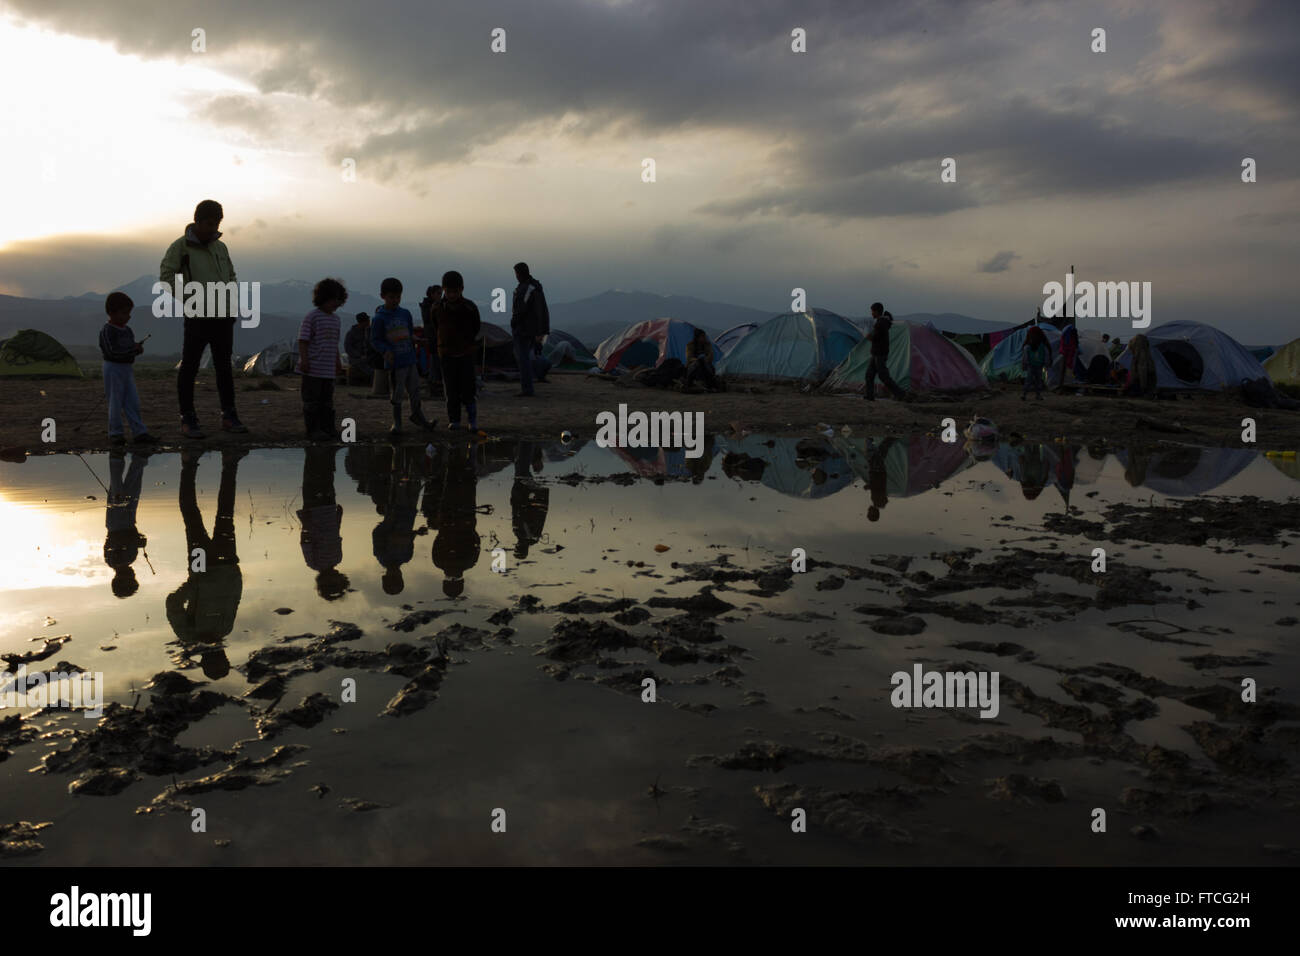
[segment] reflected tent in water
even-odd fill
[[[828,443],[783,437],[771,438],[755,435],[741,437],[725,437],[718,440],[724,454],[722,468],[726,476],[747,481],[758,481],[779,493],[793,497],[816,499],[834,494],[853,484],[854,474],[848,462]],[[824,455],[808,455],[819,446],[825,451]]]
[[[1189,497],[1206,493],[1225,483],[1245,469],[1259,456],[1259,452],[1244,449],[1184,447],[1153,452],[1122,450],[1116,452],[1116,456],[1125,469],[1125,476],[1131,486],[1142,486],[1171,497]]]
[[[936,488],[945,481],[974,464],[961,443],[950,443],[928,436],[915,436],[910,439],[876,438],[854,439],[840,437],[832,440],[834,446],[856,475],[867,482],[868,488],[881,483],[881,470],[884,475],[884,491],[891,498],[911,497]]]

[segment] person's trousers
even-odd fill
[[[460,421],[462,406],[467,410],[471,424],[477,424],[475,395],[476,391],[474,356],[472,354],[463,356],[441,356],[441,368],[446,397],[448,419],[450,423],[456,423]]]
[[[223,417],[236,414],[232,364],[233,334],[236,319],[213,319],[185,318],[184,325],[182,359],[177,381],[180,410],[183,420],[197,422],[194,404],[194,384],[204,350],[210,348]]]
[[[1030,365],[1025,369],[1024,381],[1022,391],[1022,396],[1026,396],[1032,388],[1036,394],[1041,395],[1044,388],[1044,378],[1043,374],[1044,370],[1041,366]]]
[[[376,367],[373,373],[372,392],[372,396],[388,398],[390,389],[390,374],[389,370],[381,367]]]
[[[515,355],[520,375],[521,392],[532,394],[534,390],[532,362],[534,342],[534,336],[528,335],[526,336],[512,330],[512,336]]]
[[[867,399],[873,399],[875,395],[875,381],[878,376],[882,382],[896,398],[901,399],[905,397],[905,393],[893,380],[887,368],[887,357],[872,355],[868,364],[865,375],[865,387]]]
[[[104,361],[103,366],[103,375],[105,391],[108,407],[108,428],[110,436],[123,434],[122,420],[125,416],[134,437],[148,433],[141,416],[139,398],[133,375],[133,365],[129,363],[121,363]]]
[[[420,382],[419,369],[415,363],[401,368],[394,368],[389,370],[390,393],[390,402],[398,407],[402,405],[404,394],[409,400],[413,413],[418,412],[420,408]]]
[[[334,422],[334,412],[333,399],[335,387],[335,380],[310,376],[302,376],[301,391],[306,432],[309,436],[318,430],[333,434]]]
[[[373,373],[368,364],[364,364],[356,363],[349,366],[347,372],[347,379],[346,384],[349,386],[363,386],[372,385],[373,381]]]

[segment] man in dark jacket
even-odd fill
[[[530,397],[534,395],[532,362],[534,353],[540,353],[542,340],[550,331],[548,309],[541,284],[532,276],[527,263],[521,262],[515,265],[514,269],[518,284],[514,292],[511,325],[515,354],[521,377],[521,390],[516,397]]]
[[[865,400],[875,401],[875,382],[877,375],[898,401],[906,401],[907,395],[895,382],[888,371],[889,337],[893,319],[891,314],[883,310],[883,305],[877,301],[871,305],[871,312],[874,322],[870,334],[871,342],[871,356],[867,366],[865,377]]]
[[[349,360],[347,385],[371,385],[373,380],[373,367],[371,363],[372,350],[369,343],[370,333],[370,319],[366,312],[358,312],[355,317],[355,324],[345,335],[344,348]]]

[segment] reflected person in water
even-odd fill
[[[543,466],[542,442],[520,441],[516,449],[514,480],[511,491],[511,504],[512,526],[516,540],[514,555],[519,561],[527,558],[529,547],[541,541],[549,508],[549,489],[534,479],[531,473],[541,473]]]
[[[208,534],[197,502],[196,479],[200,454],[195,448],[182,451],[179,500],[186,538],[185,565],[189,571],[186,581],[166,599],[166,610],[169,623],[185,651],[198,650],[203,674],[214,681],[226,676],[230,670],[223,641],[233,630],[242,593],[242,576],[238,561],[234,521],[237,465],[248,451],[228,448],[221,453],[221,470],[213,532]],[[195,549],[201,549],[204,570],[195,570]]]
[[[136,530],[137,510],[142,487],[143,471],[148,459],[148,453],[134,453],[124,478],[125,452],[114,449],[109,456],[110,478],[105,516],[106,526],[106,538],[103,551],[105,563],[115,571],[111,586],[112,592],[119,598],[126,598],[136,593],[139,586],[133,566],[141,548],[146,547],[147,539]]]
[[[349,580],[337,567],[342,561],[341,520],[343,509],[336,501],[334,484],[336,448],[328,446],[311,446],[305,449],[301,492],[303,507],[296,513],[301,525],[300,542],[304,560],[308,568],[316,571],[316,591],[323,599],[332,601],[342,597],[349,585]]]
[[[378,487],[387,484],[387,497],[382,511],[383,517],[372,533],[373,555],[384,569],[382,580],[384,593],[392,595],[401,594],[405,587],[402,566],[412,559],[414,551],[415,524],[418,512],[420,489],[418,456],[424,455],[422,450],[408,446],[389,447],[388,454],[376,454],[375,466],[391,461],[391,472],[385,477],[378,476],[373,470],[372,498]]]
[[[896,442],[894,437],[886,437],[883,441],[873,447],[869,458],[868,469],[869,478],[867,488],[870,493],[872,503],[868,509],[868,520],[875,523],[879,520],[881,512],[888,502],[888,473],[886,464],[889,451]]]
[[[432,561],[444,574],[443,591],[446,596],[454,598],[463,594],[465,573],[477,563],[481,546],[476,524],[477,512],[476,496],[477,474],[475,457],[481,449],[475,445],[450,447],[446,454],[441,496],[436,513],[436,535],[432,548]]]

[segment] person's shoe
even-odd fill
[[[449,430],[458,430],[462,429],[462,425],[458,422],[449,422],[447,426]]]
[[[138,445],[152,445],[157,444],[157,439],[152,435],[148,433],[143,433],[134,437],[134,443]]]
[[[413,414],[408,418],[412,423],[425,430],[432,431],[436,428],[435,424],[426,419],[422,412]]]
[[[117,446],[125,445],[126,441],[124,436],[121,434],[110,435],[110,441],[112,445]]]
[[[395,436],[402,434],[401,422],[402,418],[401,410],[401,406],[396,404],[392,406],[392,424],[389,430],[389,434]]]
[[[182,435],[187,438],[196,439],[202,439],[206,436],[201,430],[197,422],[187,422],[183,421],[181,427]]]
[[[232,415],[223,415],[221,426],[222,430],[234,433],[247,433],[248,429],[239,420],[237,416]]]

